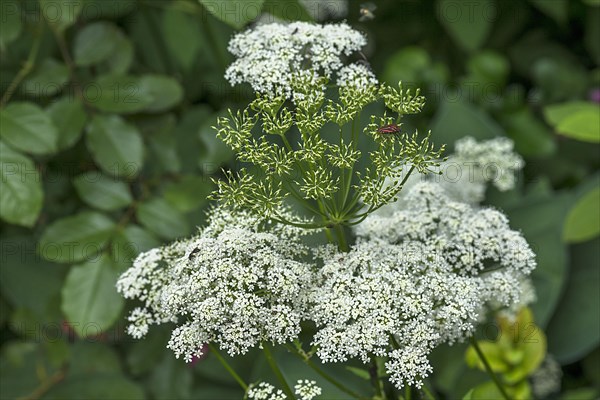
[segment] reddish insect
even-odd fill
[[[396,124],[390,124],[378,128],[377,131],[378,133],[385,134],[389,134],[396,133],[400,132],[400,127]]]

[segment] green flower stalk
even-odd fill
[[[443,148],[437,149],[429,142],[429,134],[420,139],[417,131],[411,134],[401,131],[403,115],[420,113],[426,100],[417,91],[404,90],[400,84],[395,88],[386,84],[357,84],[357,78],[338,87],[336,99],[326,98],[328,78],[299,74],[290,82],[296,92],[291,102],[282,95],[273,97],[259,95],[246,109],[218,119],[215,129],[219,138],[237,153],[237,160],[246,166],[236,173],[226,172],[226,180],[216,180],[217,189],[212,196],[223,204],[252,211],[269,217],[275,221],[304,228],[333,228],[343,225],[355,225],[371,213],[384,205],[394,201],[410,174],[414,172],[426,173],[435,171],[439,165]],[[303,206],[308,217],[288,220],[280,212],[284,203],[292,198]],[[361,131],[360,122],[365,107],[379,101],[385,103],[386,111],[381,115],[370,115],[368,124]],[[359,135],[366,135],[371,139],[373,150],[365,154],[358,149]],[[335,124],[337,135],[328,135],[323,128],[328,124]],[[391,126],[396,129],[389,133],[381,127]]]

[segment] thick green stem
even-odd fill
[[[345,233],[343,225],[337,224],[336,223],[335,228],[336,235],[338,239],[338,246],[340,250],[344,252],[348,252],[349,251],[349,247],[347,242]]]
[[[244,381],[227,362],[221,355],[216,347],[212,344],[208,344],[211,351],[216,356],[219,361],[228,372],[237,382],[241,386],[244,391],[247,391],[248,385]]]
[[[486,371],[493,381],[502,395],[505,400],[511,400],[510,396],[506,392],[504,387],[497,376],[492,369],[488,361],[482,351],[474,337],[470,337],[470,341],[476,352],[478,356],[484,365]]]
[[[335,244],[335,239],[330,228],[325,228],[324,230],[328,243]]]
[[[276,362],[269,348],[268,344],[264,343],[262,345],[265,356],[269,365],[279,381],[283,387],[284,392],[289,399],[295,400],[296,398],[293,392],[285,379],[282,372]]]
[[[385,393],[381,380],[379,376],[379,371],[377,361],[373,356],[369,370],[370,379],[377,398],[382,399],[386,399]]]
[[[340,209],[343,213],[347,206],[346,205],[352,182],[352,179],[354,171],[354,163],[348,171],[348,177],[345,177],[346,171],[342,171],[342,175],[344,176],[344,185],[343,187],[344,191],[343,196],[343,200]],[[356,125],[354,119],[352,122],[352,130],[351,134],[352,136],[352,141],[351,143],[355,151],[357,148],[357,144]]]

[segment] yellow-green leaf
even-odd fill
[[[581,198],[573,207],[570,211],[565,222],[563,233],[563,237],[566,242],[573,243],[583,242],[597,236],[600,232],[600,187],[596,187]]]

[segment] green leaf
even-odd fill
[[[108,59],[112,54],[119,36],[119,30],[113,23],[107,22],[96,22],[88,25],[78,31],[74,41],[74,46],[73,53],[75,63],[79,66],[86,66],[93,65]]]
[[[591,102],[573,101],[571,102],[563,103],[547,106],[543,110],[544,115],[548,123],[553,126],[557,126],[567,118],[579,112],[598,111],[598,106]]]
[[[69,72],[67,66],[51,58],[46,58],[39,64],[33,74],[26,79],[23,83],[23,90],[26,95],[37,98],[42,97],[49,97],[59,92],[69,79]]]
[[[534,313],[537,324],[543,328],[548,322],[557,304],[563,289],[568,262],[567,255],[567,249],[562,239],[562,231],[568,205],[568,197],[552,191],[550,187],[542,181],[536,185],[530,188],[527,194],[521,197],[511,205],[494,204],[505,211],[514,229],[520,229],[536,254],[537,266],[531,276],[536,290],[537,300],[531,307]]]
[[[130,68],[134,58],[134,47],[131,40],[119,30],[115,42],[113,52],[111,57],[106,60],[106,63],[112,73],[119,74],[125,74]]]
[[[0,287],[2,291],[2,297],[9,301],[13,307],[27,310],[34,313],[40,319],[50,314],[51,303],[58,299],[64,278],[65,267],[53,264],[41,258],[36,252],[35,238],[28,236],[13,236],[2,238],[0,245],[2,252],[2,266],[0,270]]]
[[[87,145],[96,163],[108,174],[122,177],[131,178],[137,175],[143,166],[144,149],[142,139],[136,127],[124,121],[121,117],[114,115],[96,115],[87,128]]]
[[[600,393],[598,389],[590,387],[579,388],[575,389],[567,390],[561,393],[559,400],[586,400],[597,399]]]
[[[85,12],[80,16],[86,20],[91,20],[100,18],[107,19],[114,19],[125,16],[138,9],[139,3],[134,0],[111,1],[101,0],[85,0],[84,4],[85,6]]]
[[[345,368],[350,372],[360,378],[366,380],[370,380],[370,374],[367,370],[350,366],[346,366]]]
[[[42,257],[50,261],[62,263],[70,263],[93,259],[98,252],[102,250],[113,233],[115,227],[115,223],[103,214],[96,212],[86,211],[78,214],[61,219],[54,222],[46,228],[41,238],[38,246],[38,250]]]
[[[181,179],[166,186],[164,193],[164,198],[178,210],[185,213],[198,208],[207,202],[207,198],[214,188],[212,181],[208,177],[188,175],[181,178]]]
[[[486,358],[491,368],[495,372],[504,372],[510,369],[510,365],[504,360],[503,355],[504,349],[496,343],[485,341],[478,341],[479,346]],[[473,346],[469,346],[465,354],[465,362],[472,368],[477,368],[485,372],[485,367]]]
[[[91,171],[78,176],[74,180],[74,185],[80,197],[90,206],[106,211],[116,210],[124,207],[130,204],[133,199],[126,183],[106,176],[98,172]]]
[[[140,78],[138,82],[140,92],[152,98],[152,101],[144,107],[144,111],[151,112],[159,112],[167,110],[180,102],[183,97],[183,89],[179,83],[174,79],[166,76],[153,74],[155,75],[145,75]]]
[[[17,1],[11,0],[3,1],[1,8],[0,9],[0,19],[2,22],[0,25],[0,51],[4,51],[7,45],[19,37],[22,29],[21,14],[21,10]]]
[[[173,7],[169,7],[163,14],[162,26],[164,34],[164,39],[170,52],[175,59],[186,71],[191,69],[200,51],[202,34],[200,27],[192,17],[182,12],[177,10]],[[186,40],[181,40],[181,38],[186,38]]]
[[[160,170],[175,173],[181,171],[181,163],[177,149],[177,143],[174,130],[176,123],[176,117],[172,114],[164,114],[157,116],[151,116],[138,122],[140,129],[147,140],[149,150],[151,154],[148,158],[157,161],[147,166]]]
[[[449,98],[442,103],[434,118],[431,123],[432,138],[438,143],[445,143],[452,144],[465,136],[471,136],[479,140],[489,139],[503,135],[503,130],[487,113],[465,102],[459,101],[451,101],[452,94],[448,94]]]
[[[150,232],[134,224],[127,226],[113,238],[111,245],[111,257],[119,268],[120,271],[130,267],[133,260],[139,253],[160,246],[160,241]]]
[[[69,361],[69,368],[67,374],[67,379],[80,378],[84,378],[88,376],[94,376],[100,374],[120,374],[122,371],[118,354],[109,345],[99,343],[79,341],[74,343],[70,346],[72,355]]]
[[[99,77],[94,85],[90,85],[86,97],[91,106],[103,112],[125,114],[139,112],[151,104],[155,101],[154,94],[141,90],[140,81],[138,77],[127,75],[107,74]]]
[[[188,399],[192,398],[191,391],[193,381],[192,370],[181,360],[174,357],[171,353],[166,353],[163,359],[159,361],[149,377],[148,386],[154,398],[161,399]]]
[[[581,198],[577,202],[570,210],[564,225],[563,238],[567,243],[577,243],[586,241],[595,237],[600,233],[600,187],[596,187],[588,192]]]
[[[60,151],[73,146],[81,136],[87,119],[87,115],[82,103],[78,99],[70,98],[65,96],[59,100],[54,102],[47,108],[47,112],[50,116],[56,127],[59,135],[57,146]]]
[[[511,43],[508,51],[511,59],[511,65],[517,73],[533,79],[533,84],[537,86],[536,97],[542,97],[546,103],[560,101],[564,99],[578,98],[582,97],[589,87],[588,80],[588,71],[569,50],[560,42],[551,40],[547,34],[539,30],[532,30],[518,36],[518,40],[515,44]]]
[[[500,53],[490,50],[485,50],[480,52],[479,52],[469,59],[467,66],[469,73],[469,80],[480,82],[483,86],[494,87],[491,85],[504,86],[510,70],[510,65],[505,56]]]
[[[600,303],[600,270],[598,266],[600,262],[600,237],[584,243],[573,245],[571,255],[571,269],[566,287],[552,319],[546,331],[548,336],[548,351],[562,364],[570,364],[582,358],[600,344],[600,313],[593,312],[594,308]]]
[[[493,381],[487,381],[477,386],[470,391],[470,397],[467,399],[474,400],[504,399],[504,397],[497,387]]]
[[[433,350],[430,357],[433,368],[438,372],[432,376],[432,382],[438,390],[447,394],[450,399],[458,399],[475,386],[489,379],[488,375],[476,369],[469,368],[465,362],[461,362],[467,349],[466,343],[455,343],[452,347],[444,343]]]
[[[158,365],[159,361],[170,351],[166,348],[170,336],[170,332],[167,327],[163,325],[150,330],[143,340],[139,340],[134,342],[126,355],[126,360],[128,368],[135,376],[145,374],[151,370],[154,366]]]
[[[163,199],[155,198],[139,205],[136,214],[139,221],[147,228],[158,236],[170,240],[190,234],[190,227],[185,217],[170,204]]]
[[[70,325],[80,337],[95,336],[107,330],[117,320],[124,306],[124,298],[118,294],[115,286],[118,278],[118,274],[110,258],[106,253],[83,264],[72,267],[67,277],[62,290],[62,309],[65,314]]]
[[[556,128],[557,131],[562,134],[573,139],[593,143],[600,143],[600,109],[596,108],[593,112],[592,110],[581,111],[569,116],[561,121]]]
[[[0,168],[2,179],[2,190],[0,190],[0,217],[7,222],[30,227],[34,225],[38,217],[42,207],[44,195],[41,183],[41,177],[32,160],[20,153],[12,149],[0,140]]]
[[[199,0],[206,10],[216,18],[237,29],[240,29],[250,22],[254,20],[260,15],[264,0]]]
[[[555,153],[557,147],[552,132],[542,123],[533,114],[529,107],[523,107],[515,112],[503,114],[501,119],[503,124],[506,128],[507,134],[515,143],[515,150],[520,154],[526,157],[547,157]]]
[[[549,55],[542,58],[532,60],[533,64],[529,67],[533,76],[533,84],[538,86],[538,92],[535,96],[544,103],[551,103],[573,98],[579,98],[584,96],[588,89],[588,72],[582,65],[575,61],[569,61],[568,57],[573,55],[567,53],[561,56],[564,58],[553,58],[561,55],[560,51],[549,52]],[[552,50],[555,44],[547,44]],[[524,49],[527,51],[534,51],[536,50]]]
[[[147,38],[157,35],[156,24],[160,19],[163,11],[152,7],[144,7],[144,9],[134,15],[136,16],[130,20],[128,26],[128,35],[135,44],[136,58],[146,65],[151,65],[154,72],[164,73],[168,73],[171,63],[171,59],[161,56],[165,50],[163,44],[153,40],[147,40]],[[184,2],[196,9],[195,4],[191,2]],[[181,2],[176,3],[181,5]]]
[[[546,356],[547,344],[547,340],[543,331],[533,323],[521,323],[519,327],[523,328],[521,334],[521,339],[518,345],[518,350],[522,353],[521,358],[518,363],[513,363],[513,368],[505,374],[505,378],[508,383],[515,384],[525,379],[538,369]]]
[[[425,49],[415,46],[409,46],[398,51],[391,56],[386,63],[384,73],[384,81],[392,83],[396,83],[400,81],[415,85],[424,80],[424,71],[431,66],[431,58]]]
[[[58,1],[54,0],[40,0],[40,6],[45,19],[49,24],[54,26],[60,33],[75,23],[85,4],[85,3],[79,0],[62,0]]]
[[[313,21],[313,18],[306,8],[305,4],[298,0],[264,0],[263,12],[266,12],[284,21]],[[319,7],[319,3],[310,3],[306,4]]]
[[[485,0],[474,2],[467,0],[438,0],[436,9],[438,18],[448,33],[461,48],[469,52],[473,52],[482,46],[485,42],[491,30],[494,19],[494,13],[497,12],[498,8],[494,0]]]
[[[130,400],[143,400],[145,397],[143,389],[137,384],[120,375],[108,375],[98,374],[79,379],[67,380],[57,385],[44,396],[44,399],[51,400],[75,400],[86,399],[121,400],[125,399]]]
[[[0,386],[0,398],[5,399],[10,399],[25,398],[35,391],[42,383],[43,376],[40,376],[39,371],[44,371],[49,377],[57,372],[44,355],[42,345],[38,343],[17,341],[14,340],[3,344],[2,349],[2,356],[0,359],[0,380],[2,383]]]
[[[203,158],[206,145],[203,145],[199,128],[208,121],[214,121],[213,114],[206,105],[203,105],[190,108],[184,112],[179,120],[174,133],[177,144],[177,152],[179,156],[182,171],[186,173],[196,173],[198,169],[198,162],[205,162]],[[214,132],[210,132],[214,136],[216,136]],[[206,157],[211,156],[207,152]]]
[[[133,113],[142,111],[151,112],[159,112],[167,110],[180,102],[183,97],[183,90],[181,86],[175,79],[162,75],[152,74],[136,77],[127,75],[107,74],[97,78],[97,94],[92,98],[87,98],[93,107],[105,112],[116,113]]]
[[[545,14],[552,18],[558,23],[562,25],[566,23],[568,18],[568,0],[554,0],[550,1],[546,0],[529,0],[533,5]]]
[[[10,104],[0,111],[0,137],[13,147],[24,152],[35,154],[50,154],[56,152],[59,133],[50,116],[35,104],[24,102],[14,103]]]

